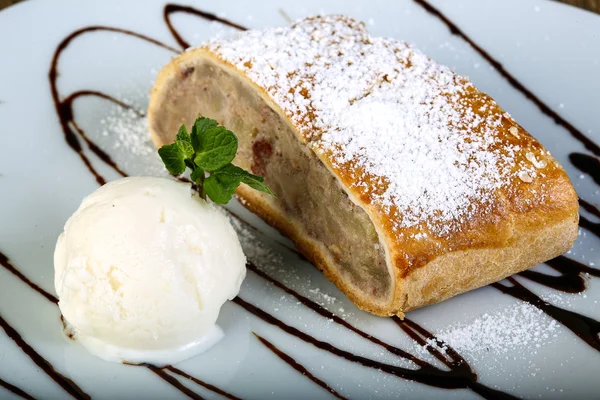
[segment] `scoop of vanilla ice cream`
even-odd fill
[[[84,199],[78,210],[70,217],[58,239],[54,256],[56,289],[62,314],[70,325],[75,336],[93,354],[111,361],[126,361],[135,363],[172,364],[203,351],[219,340],[222,334],[216,323],[221,306],[237,295],[246,272],[246,260],[235,232],[224,214],[212,204],[194,194],[190,185],[165,178],[130,177],[108,183]]]

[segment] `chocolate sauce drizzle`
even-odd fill
[[[195,392],[185,386],[174,377],[167,373],[162,369],[157,367],[150,364],[140,364],[140,366],[144,366],[154,373],[159,377],[171,385],[190,398],[196,400],[203,400],[204,398],[199,395]]]
[[[319,340],[286,324],[257,307],[250,304],[238,297],[233,301],[258,317],[288,333],[323,350],[350,361],[355,362],[367,367],[378,369],[401,378],[416,381],[431,386],[450,389],[463,388],[469,388],[484,397],[490,399],[504,399],[515,398],[511,395],[485,386],[477,381],[477,375],[463,357],[448,345],[414,322],[407,319],[403,321],[394,316],[395,322],[414,339],[414,331],[418,333],[428,341],[416,340],[420,345],[424,345],[428,352],[447,366],[450,370],[443,370],[401,349],[388,344],[357,328],[321,306],[271,277],[249,262],[247,268],[261,277],[294,297],[302,304],[322,316],[342,326],[399,357],[414,363],[419,369],[409,369],[392,366],[362,357],[337,348],[330,344]],[[446,356],[429,343],[436,343],[445,349]]]
[[[506,393],[488,387],[479,383],[477,375],[467,362],[457,351],[413,321],[406,318],[402,321],[399,317],[395,316],[391,319],[409,336],[450,369],[450,374],[456,379],[463,379],[468,381],[468,387],[481,396],[488,399],[499,398],[506,399],[515,397]],[[443,353],[438,348],[444,349]]]
[[[52,364],[49,362],[31,347],[11,325],[0,316],[0,327],[4,330],[8,337],[14,341],[30,359],[69,394],[76,399],[88,400],[92,398],[73,381],[69,378],[56,371]]]
[[[448,371],[442,370],[430,365],[413,369],[395,366],[366,358],[336,347],[327,342],[319,340],[304,332],[287,324],[261,309],[247,302],[238,296],[232,301],[257,317],[291,335],[322,350],[354,363],[390,374],[400,378],[413,381],[440,388],[451,389],[469,388],[488,399],[517,399],[514,396],[479,384],[476,380],[476,375],[469,367],[470,373],[464,375],[462,370],[452,369]]]
[[[0,316],[0,325],[6,333],[30,358],[37,365],[52,379],[64,389],[68,393],[77,399],[91,399],[91,397],[80,388],[75,382],[56,371],[50,362],[45,359],[30,346],[11,325]],[[58,299],[53,295],[34,283],[17,269],[4,254],[0,252],[0,264],[8,271],[32,289],[41,295],[53,304],[58,305]],[[33,398],[25,393],[26,396],[15,392],[22,397],[29,398]]]
[[[7,382],[1,379],[0,380],[0,386],[4,387],[6,389],[16,395],[28,400],[36,400],[36,399],[18,387]]]
[[[585,281],[581,274],[586,273],[595,277],[600,277],[600,270],[588,266],[564,256],[560,256],[556,258],[548,261],[544,264],[546,264],[561,274],[559,276],[551,275],[531,270],[524,271],[518,274],[523,277],[553,289],[568,293],[582,293],[586,288]]]
[[[578,313],[557,307],[547,302],[523,286],[513,277],[506,278],[513,286],[508,286],[501,283],[495,283],[491,285],[504,293],[531,304],[543,311],[548,315],[562,324],[593,348],[600,352],[600,321],[598,321]]]
[[[337,398],[343,400],[347,400],[347,398],[343,396],[336,391],[323,381],[315,376],[311,373],[302,365],[295,360],[290,356],[278,348],[266,339],[257,334],[253,332],[254,336],[266,347],[272,352],[289,365],[301,374],[305,376],[316,384],[332,394]]]
[[[580,215],[579,225],[587,230],[591,233],[600,238],[600,222],[593,222],[584,216]],[[590,203],[582,199],[579,199],[580,206],[590,213],[596,217],[600,218],[600,211],[597,207]]]
[[[168,371],[178,375],[228,399],[235,400],[241,400],[241,399],[213,385],[207,383],[195,377],[194,377],[183,371],[170,365],[160,368],[150,364],[145,363],[143,364],[128,364],[128,365],[145,367],[149,369],[158,376],[190,398],[199,400],[204,399],[199,394],[188,388],[184,385],[176,378],[166,372]]]
[[[597,185],[600,185],[600,160],[595,157],[581,153],[574,152],[569,155],[569,158],[572,164],[580,171],[591,176],[594,181]],[[584,216],[580,216],[580,225],[591,233],[600,238],[600,222],[593,222]],[[600,211],[598,207],[580,198],[579,201],[580,206],[589,213],[600,219]]]
[[[80,157],[82,161],[95,178],[99,186],[107,182],[93,166],[90,160],[84,152],[83,148],[77,136],[77,132],[81,136],[88,145],[91,151],[95,154],[103,161],[112,167],[119,173],[124,176],[122,171],[118,168],[110,156],[103,151],[89,140],[81,128],[75,123],[72,105],[75,99],[82,96],[95,96],[115,103],[130,108],[129,106],[116,99],[109,95],[100,92],[87,90],[76,92],[66,98],[61,100],[57,85],[57,81],[59,76],[58,69],[59,60],[63,52],[75,38],[87,33],[104,31],[119,33],[140,39],[175,53],[179,53],[178,50],[162,42],[142,34],[128,30],[119,28],[103,26],[89,26],[75,31],[63,39],[56,48],[51,63],[49,74],[51,93],[57,115],[66,141],[72,150],[76,152]]]
[[[587,218],[583,216],[580,216],[580,220],[579,225],[598,237],[600,237],[600,223],[595,223],[591,221]]]
[[[412,321],[392,318],[403,331],[426,349],[450,370],[442,370],[424,361],[403,350],[388,344],[358,329],[322,307],[276,281],[254,266],[249,264],[250,269],[295,297],[303,304],[319,314],[334,321],[364,338],[386,349],[391,353],[414,363],[418,369],[400,368],[358,356],[317,339],[286,324],[257,307],[239,298],[233,299],[237,304],[258,317],[292,335],[323,350],[350,361],[403,378],[442,388],[469,388],[487,398],[508,399],[514,396],[482,385],[477,380],[477,375],[464,359],[452,348]],[[132,107],[105,93],[87,90],[78,91],[61,100],[57,85],[59,60],[62,53],[74,39],[86,33],[104,31],[119,33],[137,38],[175,53],[179,50],[153,38],[125,29],[102,26],[90,26],[71,33],[56,48],[51,64],[49,75],[52,98],[66,142],[78,155],[100,185],[107,182],[93,166],[84,151],[78,135],[96,156],[122,176],[127,176],[107,153],[94,144],[76,122],[73,113],[73,101],[84,96],[96,96],[125,108]],[[502,64],[493,58],[440,12],[424,0],[414,0],[420,5],[447,25],[452,33],[463,38],[501,74],[515,88],[521,92],[544,113],[565,129],[595,155],[600,155],[600,147],[543,102],[505,69]],[[598,322],[579,314],[556,307],[544,301],[520,284],[513,278],[508,279],[514,286],[508,286],[498,283],[492,285],[505,293],[534,305],[562,323],[598,351]],[[599,271],[564,257],[560,257],[547,263],[562,275],[553,278],[545,274],[529,271],[521,276],[555,289],[573,293],[585,291],[585,283],[579,274],[584,272],[597,277]],[[237,29],[246,30],[242,26],[209,13],[186,6],[168,3],[164,9],[164,20],[175,41],[184,49],[190,46],[172,25],[171,14],[184,13],[197,16],[208,21],[216,21]],[[69,379],[57,373],[46,360],[30,356],[29,349],[34,350],[2,319],[2,326],[25,352],[68,392],[77,398],[90,398]],[[184,386],[166,371],[179,375],[231,399],[239,399],[220,389],[205,383],[174,367],[159,368],[152,366],[145,366],[190,398],[201,399],[199,395]],[[598,184],[598,166],[595,158],[574,152],[569,159],[579,169],[584,169]],[[57,303],[56,297],[40,288],[13,267],[2,254],[0,260],[4,267],[51,302]],[[598,236],[600,224],[592,222],[583,217],[580,225]],[[597,208],[581,199],[582,207],[596,216],[600,216]],[[444,354],[430,344],[435,343],[446,350]],[[257,336],[265,346],[265,339]]]
[[[37,292],[43,296],[49,301],[56,304],[58,303],[58,299],[55,296],[41,288],[41,287],[34,283],[13,266],[7,256],[0,252],[0,264],[8,271],[14,275],[27,285],[32,289]]]
[[[600,185],[600,160],[594,157],[583,153],[574,152],[569,155],[569,159],[572,164],[583,173],[589,174],[597,185]]]
[[[168,370],[183,377],[220,395],[231,400],[241,400],[240,398],[233,395],[215,386],[202,381],[175,367],[171,366],[167,366],[162,369]]]
[[[81,97],[96,97],[113,103],[121,107],[126,110],[133,110],[140,118],[144,117],[145,113],[136,110],[131,106],[114,97],[99,91],[87,90],[81,90],[73,93],[67,97],[62,102],[62,107],[65,111],[65,116],[69,118],[69,122],[75,130],[85,142],[91,151],[106,164],[122,176],[126,177],[127,175],[112,159],[109,155],[92,141],[88,137],[85,132],[77,123],[73,115],[73,104],[75,100]]]
[[[582,207],[588,212],[599,218],[600,218],[600,211],[597,207],[590,203],[582,199],[579,199],[579,203],[581,207]]]
[[[240,30],[246,30],[248,29],[236,23],[223,18],[221,18],[214,14],[196,9],[192,7],[170,3],[165,6],[163,13],[164,20],[169,30],[174,38],[181,47],[183,49],[189,48],[190,44],[182,38],[178,31],[174,27],[171,20],[171,15],[175,13],[185,13],[191,15],[197,16],[204,20],[218,22],[227,26]]]
[[[410,361],[421,367],[426,367],[430,365],[402,349],[388,344],[373,336],[355,327],[343,319],[316,303],[274,279],[264,272],[251,262],[247,262],[247,268],[256,274],[274,285],[285,292],[293,296],[303,305],[309,308],[318,314],[351,331],[369,341],[385,349],[392,354]]]

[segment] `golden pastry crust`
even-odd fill
[[[293,240],[303,254],[320,268],[359,307],[379,315],[401,315],[405,312],[496,281],[563,253],[577,238],[578,206],[577,197],[566,173],[554,158],[488,96],[480,92],[467,80],[442,67],[402,42],[370,37],[362,24],[345,17],[319,17],[305,20],[292,27],[265,33],[243,33],[236,39],[219,41],[184,53],[161,71],[154,88],[149,108],[150,129],[154,142],[160,145],[172,140],[176,132],[160,120],[166,113],[181,114],[183,124],[202,110],[177,110],[167,96],[190,69],[205,64],[211,69],[221,69],[249,89],[293,132],[304,151],[320,161],[336,179],[352,203],[366,212],[377,232],[391,278],[391,294],[376,301],[340,272],[339,261],[296,219],[291,218],[277,201],[244,186],[237,189],[243,204]],[[392,117],[390,121],[373,129],[351,119],[357,115],[363,117],[382,110]],[[393,164],[408,168],[422,159],[424,176],[404,175]],[[399,145],[375,134],[387,129],[398,134]],[[387,160],[378,156],[378,150],[390,157],[400,153],[405,159]],[[366,60],[373,54],[378,55],[378,62],[370,65]],[[263,42],[270,43],[276,48],[260,51]],[[347,89],[349,77],[356,79],[356,84]],[[411,152],[412,148],[425,153],[418,157]],[[337,65],[342,65],[338,71],[329,71]]]

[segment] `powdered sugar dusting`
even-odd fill
[[[481,355],[491,352],[500,355],[510,354],[519,349],[528,349],[528,353],[535,353],[537,349],[552,343],[558,336],[561,325],[537,308],[527,303],[519,303],[500,312],[492,313],[486,313],[474,319],[470,323],[447,327],[436,333],[436,337],[462,354],[468,354],[476,359]],[[426,346],[417,350],[422,353],[427,352]],[[438,347],[432,340],[428,345]]]
[[[430,69],[430,63],[423,55],[415,54],[411,59],[412,66],[402,78],[403,82],[387,84],[347,108],[340,116],[336,129],[323,135],[317,146],[327,151],[333,149],[333,163],[349,166],[352,170],[361,169],[374,178],[358,182],[364,186],[358,189],[371,197],[386,209],[397,206],[402,214],[400,227],[410,227],[426,219],[447,222],[459,220],[467,216],[474,198],[483,203],[492,192],[503,184],[510,173],[511,157],[490,148],[498,143],[492,134],[470,134],[472,128],[490,130],[501,125],[501,118],[484,120],[472,112],[465,113],[456,109],[463,91],[462,86],[452,84],[454,74],[442,67]],[[380,190],[373,190],[371,182],[381,177]],[[419,71],[429,69],[425,75]]]
[[[97,144],[106,149],[110,149],[111,156],[123,170],[132,175],[143,175],[166,176],[166,170],[157,153],[155,145],[151,141],[147,126],[147,118],[133,108],[125,108],[115,104],[110,107],[106,115],[99,121],[101,130],[96,140]],[[121,100],[126,104],[136,104],[141,101],[135,102],[125,98]]]
[[[149,135],[147,127],[148,123],[146,118],[141,116],[132,109],[125,109],[119,106],[114,106],[105,118],[101,119],[100,123],[103,127],[102,136],[112,136],[114,149],[124,148],[127,152],[136,156],[146,156],[156,152],[156,148],[149,139]]]
[[[392,48],[391,41],[370,37],[363,24],[352,19],[336,16],[323,16],[301,20],[292,26],[243,32],[231,38],[209,42],[208,48],[246,73],[249,78],[267,91],[299,129],[300,133],[308,140],[334,125],[337,115],[355,99],[362,97],[381,80],[398,74],[398,59],[394,51],[408,48],[406,44],[400,42],[401,49]]]
[[[298,129],[301,139],[330,164],[338,175],[349,175],[348,181],[362,198],[367,198],[392,220],[394,230],[411,227],[425,221],[432,232],[442,235],[456,230],[475,212],[474,200],[482,210],[495,197],[494,191],[521,177],[535,179],[538,163],[516,161],[524,150],[502,138],[507,135],[514,140],[514,134],[507,134],[503,124],[513,122],[492,100],[480,94],[467,79],[457,75],[401,41],[370,36],[362,23],[343,16],[319,16],[301,20],[290,27],[244,32],[227,39],[214,40],[205,47],[244,72],[247,77],[266,90]]]

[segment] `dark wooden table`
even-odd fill
[[[600,14],[600,0],[552,0],[557,1],[565,3],[588,10],[595,12]],[[23,0],[0,0],[0,9],[4,8]],[[502,1],[498,0],[496,1]]]
[[[600,14],[600,0],[557,0],[564,3],[565,3],[591,11],[595,12]]]

